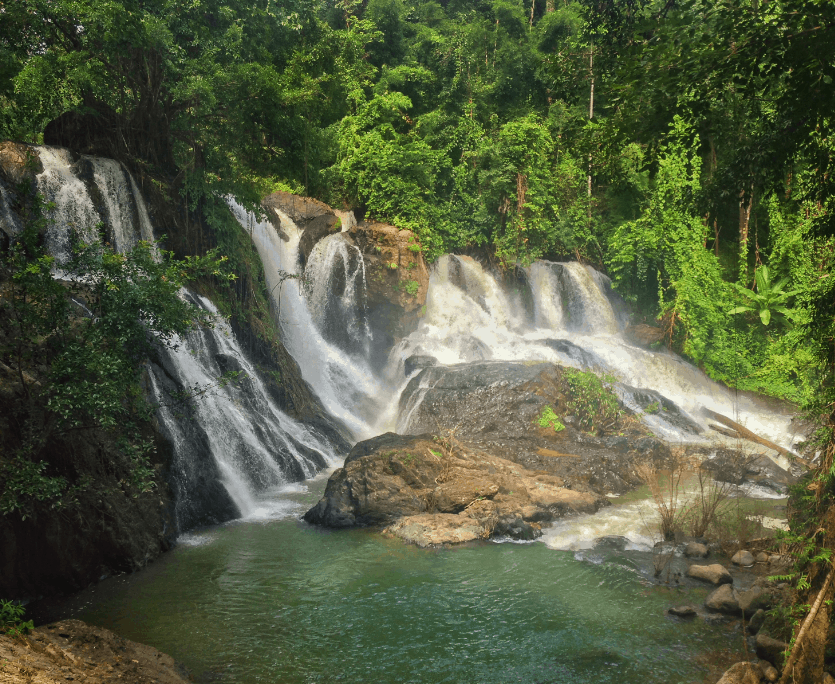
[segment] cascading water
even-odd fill
[[[192,331],[174,347],[159,348],[159,364],[149,364],[148,390],[159,404],[158,417],[161,429],[174,446],[171,483],[174,490],[177,525],[180,532],[197,525],[219,522],[240,516],[251,517],[270,515],[269,494],[289,482],[307,479],[322,469],[336,465],[338,460],[330,436],[316,426],[304,425],[284,414],[235,339],[232,331],[209,301],[183,290],[182,295],[217,318],[213,328]],[[153,229],[143,197],[130,173],[117,161],[87,156],[74,157],[67,149],[40,146],[36,149],[44,169],[36,178],[37,190],[53,205],[45,244],[59,265],[69,259],[73,229],[85,240],[97,240],[96,226],[102,222],[105,234],[118,252],[127,252],[141,240],[153,241]],[[218,383],[218,379],[230,372],[240,373],[240,382]],[[189,402],[178,398],[183,392],[199,395]]]
[[[174,348],[165,348],[160,354],[162,368],[152,366],[151,383],[155,400],[161,405],[159,413],[161,428],[175,446],[174,482],[177,519],[181,530],[231,517],[264,517],[271,513],[270,495],[283,485],[311,477],[324,468],[337,466],[338,458],[325,436],[315,428],[292,420],[278,408],[251,362],[247,359],[228,325],[218,316],[214,328],[194,330]],[[185,294],[192,302],[217,317],[216,308],[206,298]],[[184,405],[175,398],[179,388],[200,392],[194,401]],[[245,375],[241,382],[217,383],[219,378],[231,372]],[[216,479],[222,483],[226,497],[213,483]],[[212,463],[206,464],[205,453],[212,454]]]
[[[286,214],[277,212],[281,222],[281,235],[269,221],[260,221],[233,200],[229,200],[230,207],[241,225],[249,232],[264,265],[266,279],[285,345],[300,367],[303,377],[312,387],[329,412],[344,424],[358,440],[369,438],[393,426],[396,401],[391,400],[392,392],[373,370],[368,358],[367,327],[363,314],[364,265],[361,254],[345,242],[341,234],[329,236],[316,245],[303,274],[307,287],[295,281],[300,264],[299,253],[300,230]],[[328,289],[337,285],[337,303]]]
[[[429,355],[446,365],[488,359],[508,361],[531,360],[549,361],[580,368],[590,368],[612,374],[622,383],[621,397],[631,408],[640,410],[633,388],[657,391],[684,411],[687,422],[708,429],[701,412],[704,407],[733,418],[757,433],[783,445],[790,446],[790,417],[773,412],[707,378],[701,371],[667,350],[651,351],[630,344],[621,333],[627,322],[626,307],[613,291],[606,276],[578,263],[536,262],[525,271],[526,292],[508,293],[497,279],[471,258],[449,255],[440,258],[431,275],[425,315],[418,329],[393,349],[390,365],[402,368],[405,360],[414,355]],[[679,429],[660,416],[643,414],[644,421],[666,438],[679,441],[706,440],[705,434],[697,437],[689,430]],[[401,415],[397,426],[399,431],[408,431],[407,416]]]

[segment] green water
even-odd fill
[[[392,683],[479,682],[694,682],[706,674],[693,660],[701,653],[728,646],[734,638],[733,629],[676,621],[663,614],[672,603],[702,600],[704,592],[681,593],[651,586],[642,574],[639,561],[624,553],[590,562],[540,544],[487,543],[450,550],[424,550],[363,530],[327,531],[288,518],[261,522],[240,522],[200,533],[142,572],[108,580],[77,597],[72,616],[112,629],[125,637],[154,645],[187,666],[198,681],[291,683],[358,682]],[[295,495],[300,510],[317,497],[317,492]]]

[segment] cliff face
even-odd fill
[[[39,457],[46,475],[64,477],[69,484],[69,492],[57,502],[37,502],[25,509],[0,516],[0,596],[20,598],[60,593],[80,589],[108,575],[139,569],[169,548],[175,531],[171,516],[172,504],[166,478],[170,454],[167,445],[156,436],[152,425],[146,424],[143,437],[156,442],[153,482],[150,486],[138,487],[132,481],[130,460],[117,445],[114,436],[97,429],[71,431],[50,436],[41,447]],[[32,383],[27,393],[18,380],[4,372],[0,380],[0,467],[17,452],[28,431],[37,428],[49,430],[41,421],[44,414],[44,400],[37,391],[40,375],[36,368],[29,368],[26,375]],[[6,487],[16,486],[7,480]]]

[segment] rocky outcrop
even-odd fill
[[[78,620],[66,620],[34,629],[30,634],[16,638],[0,634],[0,683],[25,682],[48,684],[55,682],[77,681],[89,684],[102,684],[119,681],[128,684],[185,684],[189,680],[180,666],[169,656],[150,646],[123,639],[107,629],[88,625]]]
[[[313,248],[317,242],[328,235],[337,232],[341,229],[341,220],[331,208],[323,202],[308,197],[304,197],[285,192],[275,192],[265,198],[262,203],[279,236],[286,240],[287,236],[282,226],[280,216],[276,210],[280,211],[293,221],[302,232],[299,244],[299,250],[303,268]]]
[[[304,516],[308,522],[334,527],[361,525],[389,525],[387,532],[423,546],[466,541],[498,535],[529,539],[539,536],[541,525],[569,513],[590,513],[609,503],[606,499],[590,492],[568,489],[562,479],[541,471],[531,471],[513,462],[490,454],[463,442],[441,441],[431,435],[405,436],[388,433],[356,445],[341,468],[331,476],[322,500]]]
[[[797,478],[779,466],[770,458],[764,455],[747,453],[736,449],[723,448],[716,451],[715,455],[703,462],[702,467],[711,474],[714,479],[736,485],[751,483],[771,490],[779,494],[786,494],[788,487],[796,482]]]
[[[387,224],[362,221],[347,233],[361,251],[366,268],[367,300],[370,326],[378,343],[379,351],[388,350],[398,341],[416,329],[425,303],[429,280],[429,272],[422,255],[420,244],[414,233]]]
[[[530,470],[547,472],[561,478],[575,488],[584,488],[601,493],[623,493],[644,482],[635,470],[635,463],[650,460],[661,464],[671,455],[667,445],[636,424],[620,426],[607,434],[593,435],[575,428],[560,366],[546,363],[521,363],[485,361],[455,366],[433,366],[425,368],[409,382],[400,399],[398,431],[412,433],[454,431],[456,437],[467,440],[486,452],[516,462]],[[538,417],[546,405],[555,410],[565,424],[565,429],[559,431],[538,425]]]

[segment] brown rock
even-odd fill
[[[747,591],[738,593],[738,597],[740,608],[746,615],[752,615],[761,609],[767,609],[771,607],[772,601],[772,597],[770,593],[764,590],[759,586],[755,586]]]
[[[665,333],[662,328],[651,326],[645,324],[629,325],[624,331],[624,334],[628,340],[638,345],[648,347],[660,341],[664,338]]]
[[[747,567],[754,565],[755,561],[753,554],[746,550],[739,550],[732,558],[732,562],[736,565]]]
[[[693,564],[688,569],[686,575],[691,578],[709,582],[716,585],[723,584],[730,584],[734,581],[726,568],[719,564],[703,565],[697,565]]]
[[[769,555],[764,552],[759,552],[756,556],[756,562],[759,563],[768,563],[769,561]]]
[[[761,660],[760,665],[763,679],[769,682],[775,682],[779,679],[779,674],[777,670],[774,666],[767,663]],[[826,684],[826,678],[824,678],[824,684]]]
[[[773,638],[759,632],[756,637],[756,653],[758,657],[769,662],[776,665],[782,665],[783,661],[783,652],[788,648],[788,644],[782,641]]]
[[[668,612],[672,615],[685,618],[695,617],[697,613],[696,609],[690,605],[684,605],[680,606],[676,606],[668,608]]]
[[[519,465],[463,444],[458,444],[452,452],[428,435],[404,436],[389,433],[356,445],[341,468],[330,477],[323,499],[304,516],[308,522],[335,527],[388,524],[388,531],[419,544],[453,543],[497,534],[529,539],[541,535],[540,525],[571,512],[594,512],[608,501],[597,495],[565,488],[558,477],[530,471]]]
[[[738,662],[725,672],[717,684],[758,684],[760,680],[760,675],[759,668],[747,662]]]
[[[730,584],[723,584],[709,595],[705,601],[705,605],[710,611],[731,615],[737,615],[741,612],[735,592]]]
[[[419,324],[428,289],[429,272],[423,257],[418,237],[409,230],[403,230],[391,225],[376,222],[362,221],[349,230],[348,235],[362,252],[366,268],[367,298],[370,325],[375,336],[391,345],[411,333]]]
[[[16,639],[0,634],[0,682],[50,682],[81,681],[91,684],[104,684],[117,681],[132,684],[152,682],[156,684],[185,684],[188,680],[179,674],[177,665],[171,657],[151,647],[124,639],[105,629],[89,625],[77,620],[66,620],[37,628],[28,635]]]
[[[0,176],[14,186],[26,180],[31,180],[44,169],[35,149],[27,145],[10,141],[1,141],[0,146]]]
[[[490,532],[489,528],[484,527],[471,517],[464,515],[442,514],[435,513],[410,516],[402,519],[385,529],[383,533],[389,533],[408,542],[414,543],[421,547],[436,546],[463,543],[485,538],[489,536]]]

